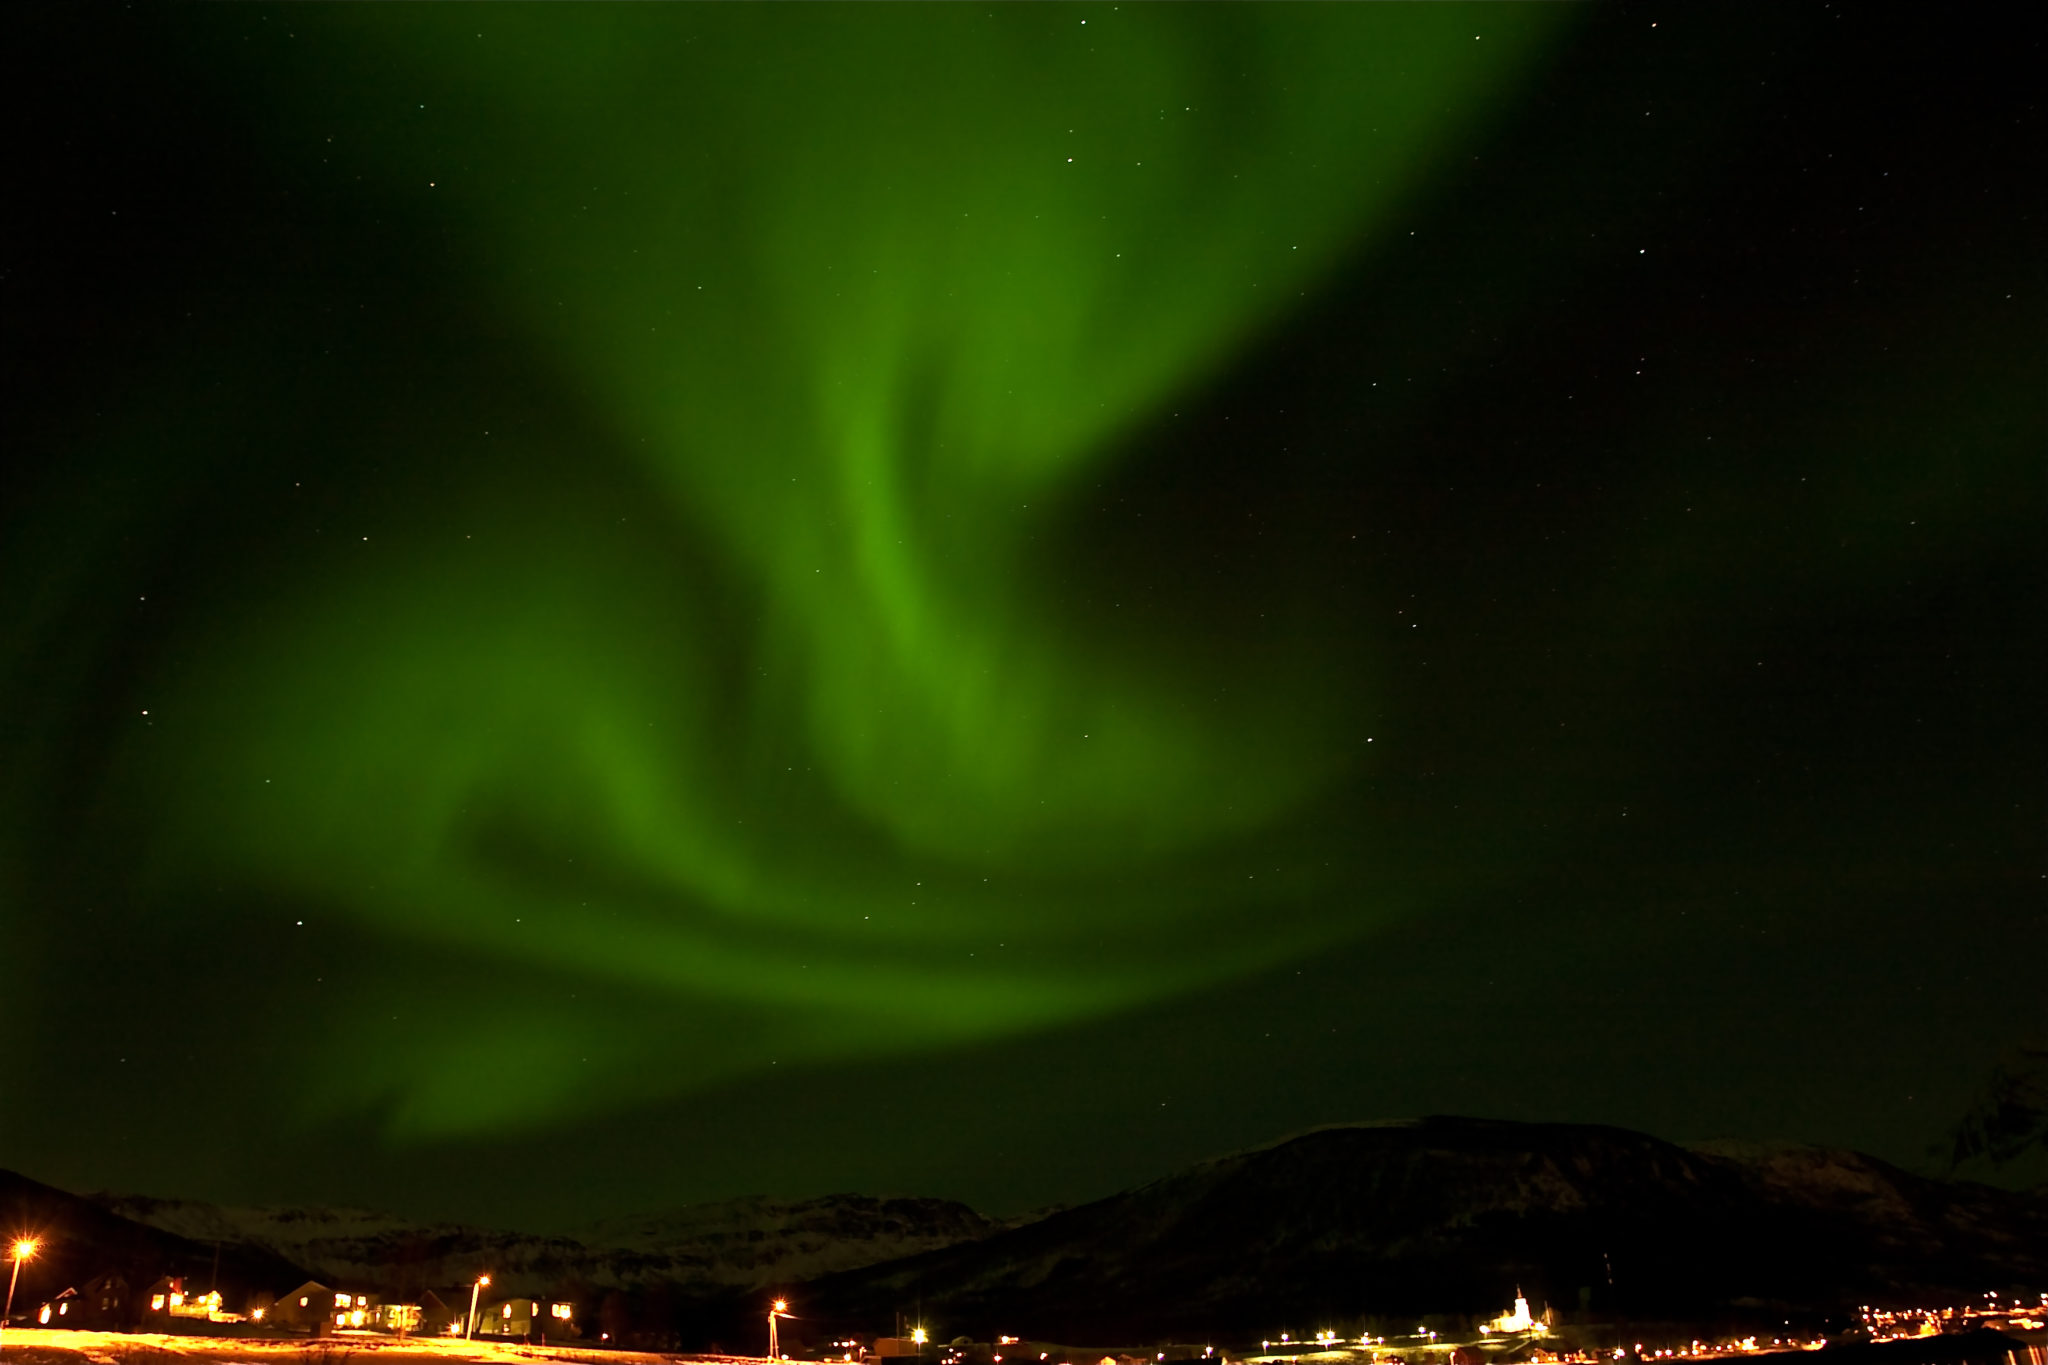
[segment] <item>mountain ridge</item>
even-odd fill
[[[1849,1149],[1726,1140],[1680,1144],[1618,1127],[1439,1117],[1324,1125],[1195,1164],[1099,1200],[1019,1220],[994,1220],[952,1200],[843,1194],[803,1200],[755,1196],[601,1221],[572,1236],[538,1236],[345,1209],[244,1209],[138,1196],[77,1197],[43,1187],[45,1214],[79,1222],[69,1262],[84,1268],[93,1242],[127,1245],[129,1263],[164,1256],[189,1269],[217,1255],[238,1284],[281,1291],[285,1273],[386,1292],[454,1286],[488,1271],[498,1293],[559,1295],[604,1304],[610,1331],[673,1344],[746,1338],[767,1291],[799,1303],[806,1330],[862,1330],[912,1310],[946,1338],[1027,1331],[1042,1339],[1248,1339],[1396,1315],[1498,1313],[1519,1286],[1535,1304],[1586,1317],[1771,1320],[1863,1302],[1961,1301],[1992,1285],[2048,1286],[2048,1197],[1916,1174]]]
[[[2048,1284],[2048,1204],[1986,1186],[1924,1178],[1862,1154],[1791,1145],[1750,1156],[1702,1151],[1619,1128],[1434,1117],[1401,1124],[1330,1125],[1276,1144],[1217,1159],[1010,1232],[889,1265],[849,1271],[809,1287],[833,1314],[857,1316],[906,1293],[975,1333],[1006,1320],[1053,1318],[1081,1335],[1118,1323],[1149,1331],[1261,1335],[1385,1313],[1498,1311],[1518,1284],[1564,1309],[1660,1314],[1835,1306],[1873,1295],[1976,1294],[1987,1276]]]
[[[187,1238],[252,1246],[314,1271],[323,1281],[391,1291],[459,1284],[485,1272],[506,1292],[535,1293],[567,1283],[603,1291],[667,1285],[709,1293],[812,1278],[988,1234],[1004,1226],[955,1201],[920,1197],[841,1194],[802,1199],[751,1196],[605,1220],[571,1234],[540,1235],[460,1223],[424,1223],[364,1209],[317,1206],[237,1206],[99,1192],[87,1198],[110,1213]]]

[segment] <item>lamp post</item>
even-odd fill
[[[770,1360],[780,1360],[777,1323],[778,1319],[793,1319],[794,1314],[787,1312],[787,1300],[777,1299],[772,1304],[767,1314],[768,1348],[768,1356]]]
[[[11,1307],[22,1262],[33,1257],[39,1247],[36,1239],[23,1237],[15,1241],[10,1249],[13,1264],[4,1311],[0,1311],[0,1333],[4,1333],[4,1329],[11,1314]]]
[[[480,1289],[491,1283],[489,1275],[482,1275],[472,1284],[472,1297],[464,1339],[473,1339],[476,1322]]]

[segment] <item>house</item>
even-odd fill
[[[344,1331],[374,1329],[378,1326],[377,1317],[379,1306],[377,1297],[367,1292],[337,1290],[331,1295],[330,1322],[333,1330]]]
[[[568,1301],[525,1298],[514,1298],[495,1302],[479,1313],[476,1330],[478,1337],[515,1338],[526,1342],[543,1341],[548,1337],[571,1338],[580,1335],[576,1327],[573,1307]]]
[[[34,1318],[40,1327],[72,1328],[82,1325],[83,1313],[78,1314],[78,1321],[71,1318],[72,1309],[80,1302],[77,1288],[66,1288],[57,1295],[41,1304]]]
[[[410,1300],[402,1298],[378,1303],[367,1324],[373,1329],[402,1336],[417,1334],[421,1315],[419,1304]]]
[[[448,1334],[451,1324],[458,1321],[458,1315],[430,1290],[417,1295],[405,1296],[377,1304],[370,1325],[379,1330],[403,1336]]]
[[[307,1331],[317,1334],[331,1327],[331,1319],[338,1292],[316,1281],[309,1281],[278,1297],[263,1315],[262,1321],[280,1329],[294,1331]]]
[[[166,1330],[174,1311],[186,1308],[186,1283],[183,1277],[161,1277],[148,1286],[144,1292],[141,1317],[152,1330]],[[186,1315],[179,1311],[178,1316]]]
[[[417,1296],[415,1302],[419,1312],[418,1319],[412,1331],[422,1335],[444,1335],[465,1316],[463,1310],[451,1307],[432,1291],[426,1291]]]
[[[197,1323],[217,1324],[238,1323],[244,1321],[243,1315],[226,1311],[223,1306],[223,1295],[216,1289],[200,1292],[189,1287],[185,1278],[166,1276],[152,1283],[144,1292],[138,1314],[141,1324],[153,1331],[191,1331]],[[116,1296],[109,1292],[101,1297],[111,1303]],[[110,1317],[102,1325],[117,1325]],[[103,1277],[99,1284],[115,1277]],[[89,1302],[90,1296],[82,1295]]]
[[[67,1316],[67,1326],[125,1330],[132,1325],[135,1306],[132,1301],[129,1282],[120,1274],[104,1274],[86,1281],[80,1286]]]

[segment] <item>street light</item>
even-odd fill
[[[10,1250],[13,1264],[4,1311],[0,1311],[0,1332],[4,1332],[5,1325],[11,1316],[11,1307],[22,1262],[35,1256],[39,1243],[35,1238],[21,1237],[14,1242]]]
[[[788,1305],[786,1300],[776,1299],[772,1304],[767,1316],[768,1343],[769,1347],[768,1354],[770,1360],[780,1360],[777,1323],[778,1318],[793,1320],[794,1315],[787,1311]]]
[[[478,1307],[478,1300],[481,1288],[491,1283],[489,1275],[481,1275],[472,1285],[472,1297],[464,1339],[473,1339]]]

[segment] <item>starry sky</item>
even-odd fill
[[[1328,1121],[1448,1112],[1839,1143],[1917,1162],[2003,1049],[2038,1030],[2043,953],[2044,272],[2039,29],[1830,8],[954,6],[40,9],[12,17],[4,89],[18,148],[5,227],[0,596],[0,1163],[54,1183],[238,1201],[334,1201],[537,1228],[736,1193],[915,1192],[1005,1212],[1096,1196],[1203,1157]]]

